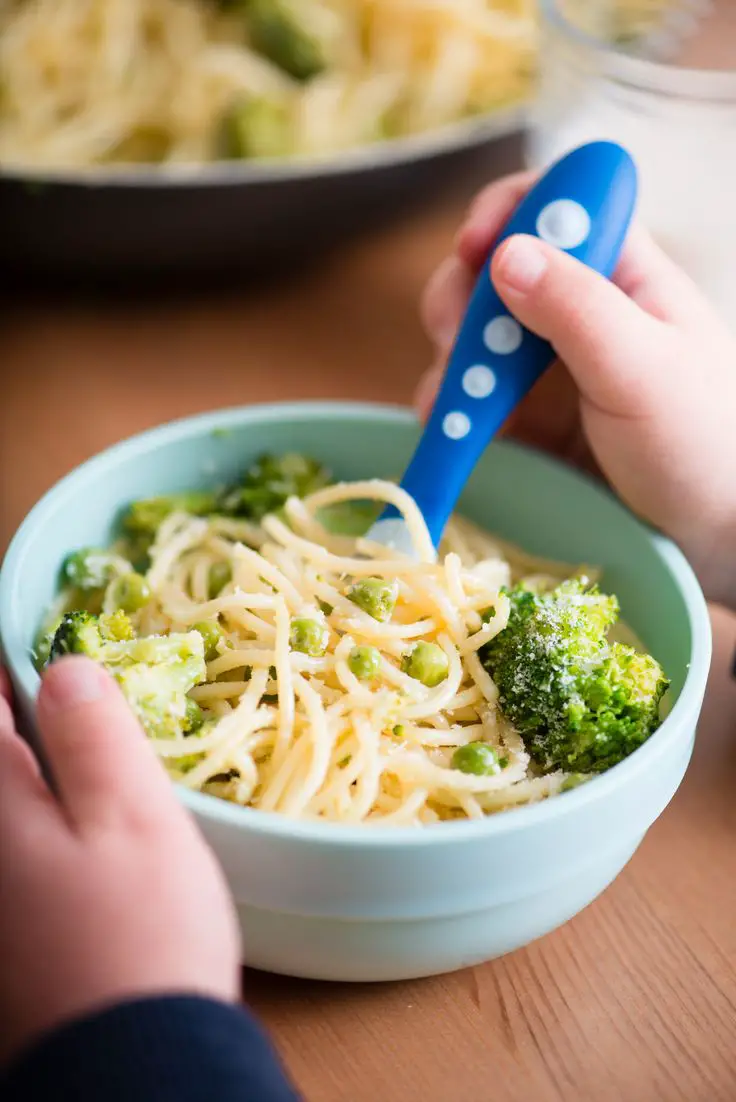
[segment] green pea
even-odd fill
[[[440,646],[435,643],[420,641],[414,645],[410,651],[403,658],[401,668],[403,672],[430,688],[438,685],[447,678],[449,670],[449,661],[447,656]]]
[[[497,774],[502,768],[498,755],[494,748],[485,742],[473,742],[455,749],[452,760],[452,767],[464,773],[482,776]]]
[[[204,714],[200,706],[192,698],[187,698],[185,709],[185,716],[183,724],[183,729],[186,735],[194,733],[202,727],[204,723]]]
[[[379,577],[369,577],[357,580],[348,587],[347,594],[349,599],[379,622],[385,622],[390,620],[398,598],[398,583],[394,581],[388,581]]]
[[[356,646],[351,651],[347,660],[348,667],[355,677],[363,681],[373,680],[378,675],[381,664],[380,652],[374,646]]]
[[[193,624],[193,629],[199,632],[204,641],[205,657],[206,661],[211,661],[219,655],[218,645],[222,637],[222,631],[219,624],[214,619]]]
[[[139,574],[131,572],[122,575],[112,581],[108,588],[107,595],[116,608],[128,613],[133,613],[144,607],[151,600],[151,591],[144,577]]]
[[[327,649],[329,638],[329,632],[325,624],[317,620],[306,618],[295,618],[291,620],[289,643],[292,650],[314,657],[320,657],[324,655]]]
[[[215,599],[232,579],[232,572],[230,566],[223,562],[213,563],[209,570],[208,577],[208,595],[209,599]]]

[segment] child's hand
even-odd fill
[[[520,236],[506,241],[494,256],[490,278],[510,311],[529,329],[550,341],[566,368],[554,367],[521,409],[513,425],[516,434],[586,465],[586,440],[595,460],[623,500],[636,512],[678,542],[697,571],[710,599],[728,601],[734,598],[734,557],[736,553],[736,342],[689,278],[677,268],[642,230],[633,230],[612,284],[569,256],[533,238]],[[423,380],[416,400],[422,414],[427,414],[474,282],[499,230],[532,182],[527,174],[494,183],[479,196],[458,236],[455,255],[443,263],[425,292],[422,316],[436,348],[438,365]]]
[[[127,998],[164,993],[200,994],[233,1001],[238,997],[239,945],[233,910],[221,873],[196,828],[178,802],[170,782],[111,677],[86,658],[66,658],[54,665],[44,679],[38,710],[39,727],[60,794],[51,794],[28,747],[15,733],[5,680],[0,688],[0,879],[3,903],[0,909],[0,1039],[3,1059],[63,1021]]]

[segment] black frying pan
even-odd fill
[[[91,284],[99,287],[161,282],[211,281],[213,277],[262,278],[277,271],[297,270],[343,240],[452,190],[468,196],[483,182],[519,166],[521,158],[519,135],[524,113],[518,109],[498,113],[447,128],[430,135],[401,139],[361,149],[326,161],[217,163],[175,173],[157,166],[99,168],[83,172],[61,171],[31,178],[0,170],[0,263],[13,283]]]

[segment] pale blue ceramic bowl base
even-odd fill
[[[443,824],[418,830],[296,823],[187,792],[180,793],[221,860],[242,916],[247,964],[275,972],[331,980],[393,980],[449,971],[508,952],[559,926],[597,896],[615,877],[678,788],[688,764],[710,663],[710,625],[703,595],[680,551],[641,525],[602,488],[542,456],[508,444],[494,444],[482,460],[462,501],[462,511],[498,534],[544,556],[603,565],[606,586],[619,594],[626,619],[672,677],[672,711],[658,732],[627,761],[591,783],[545,803],[500,814],[483,821]],[[27,519],[12,544],[0,574],[0,633],[21,709],[30,724],[38,681],[29,656],[35,630],[53,597],[60,564],[69,550],[110,540],[119,511],[134,498],[230,481],[263,451],[303,450],[324,460],[343,478],[401,475],[419,431],[409,412],[375,406],[317,403],[226,411],[169,425],[126,442],[81,467],[51,491]]]
[[[349,979],[354,982],[379,982],[415,979],[455,971],[489,961],[531,943],[566,922],[600,895],[613,881],[638,847],[640,838],[632,845],[629,841],[586,870],[548,890],[529,897],[466,914],[421,920],[407,920],[389,924],[383,921],[337,920],[280,914],[239,904],[238,910],[249,964],[257,960],[260,970],[308,979],[344,981],[349,960]]]

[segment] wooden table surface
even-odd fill
[[[736,638],[736,620],[717,609],[713,614],[716,643],[713,670],[692,767],[678,795],[617,881],[593,905],[558,932],[504,959],[458,974],[418,982],[364,987],[323,985],[246,973],[244,994],[269,1028],[306,1102],[623,1102],[734,1102],[736,1091],[736,686],[728,675]],[[21,303],[0,319],[0,551],[29,507],[59,476],[104,446],[156,423],[193,412],[251,401],[327,397],[407,402],[429,356],[415,310],[422,283],[450,243],[462,209],[455,204],[351,247],[299,285],[184,302],[117,306]]]

